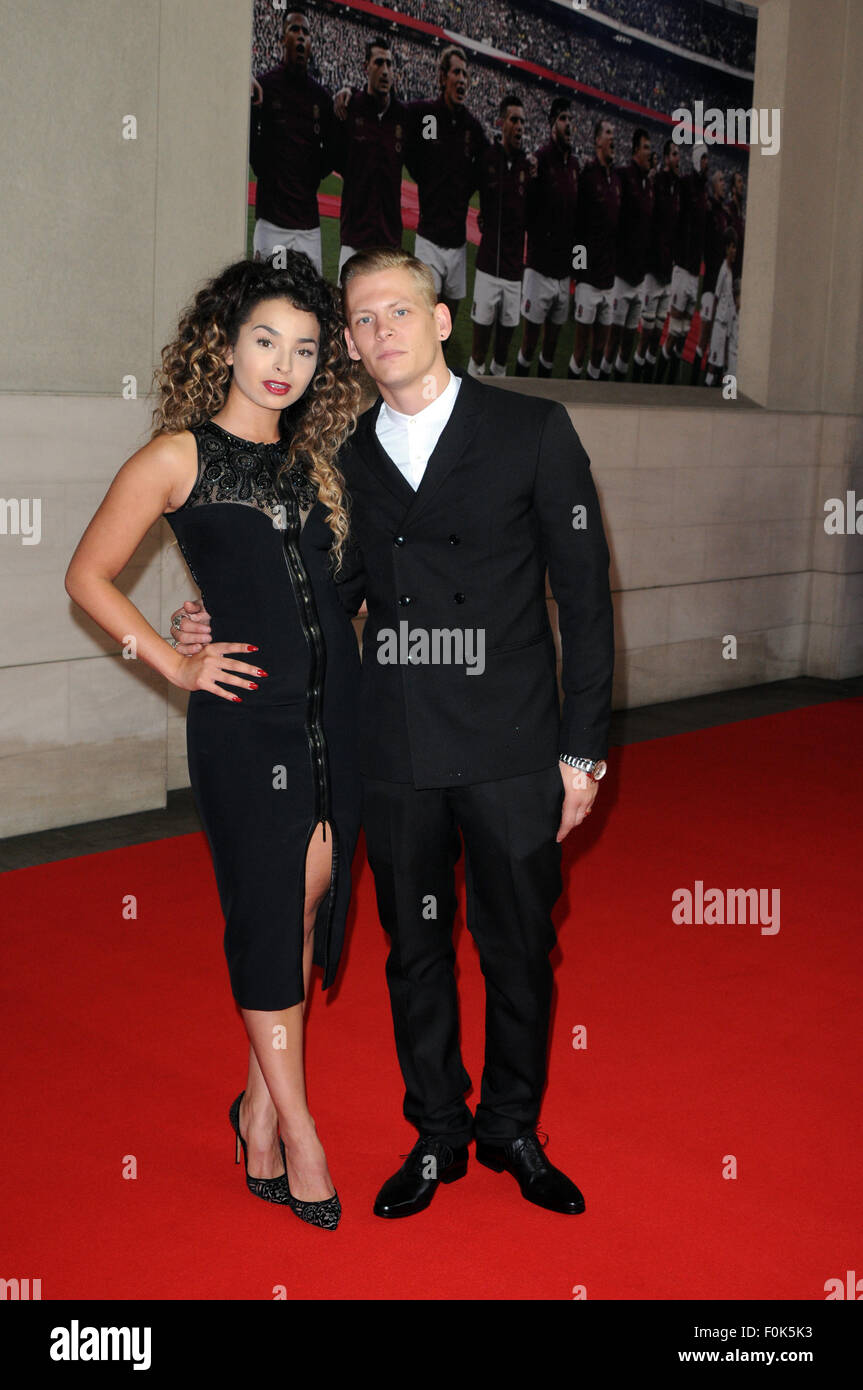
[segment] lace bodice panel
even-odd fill
[[[287,442],[255,443],[234,436],[211,420],[191,428],[197,442],[199,466],[197,479],[187,499],[177,511],[215,503],[230,502],[252,506],[268,515],[277,529],[289,528],[295,508],[299,511],[298,521],[302,524],[317,499],[317,489],[298,463],[279,474],[289,448]]]

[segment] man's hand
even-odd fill
[[[572,829],[581,824],[585,817],[591,813],[592,806],[598,790],[598,783],[590,778],[584,773],[560,761],[559,768],[564,788],[564,798],[559,829],[556,838],[557,843],[561,843]]]
[[[200,601],[187,601],[171,617],[171,635],[176,643],[176,649],[179,655],[189,657],[197,654],[212,641],[210,626],[210,617]]]
[[[341,121],[346,121],[347,115],[348,103],[352,94],[352,89],[348,86],[343,86],[337,93],[334,99],[334,113],[337,119]]]

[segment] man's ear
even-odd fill
[[[442,340],[448,339],[451,335],[453,326],[451,314],[449,308],[442,302],[438,302],[435,307],[434,314],[439,331],[439,335]]]
[[[361,360],[360,355],[352,338],[349,328],[345,325],[344,333],[348,354],[352,360],[357,361]]]

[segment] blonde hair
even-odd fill
[[[403,269],[408,271],[432,313],[438,302],[438,297],[432,272],[427,265],[401,248],[380,247],[357,252],[345,262],[341,275],[342,306],[346,317],[347,286],[352,279],[386,270]]]

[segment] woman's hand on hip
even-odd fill
[[[173,684],[190,691],[205,690],[237,703],[242,698],[221,687],[225,685],[254,690],[258,688],[256,678],[265,677],[267,673],[247,662],[231,658],[229,652],[248,652],[258,650],[247,644],[219,642],[206,645],[196,656],[179,656],[176,668],[171,677]]]

